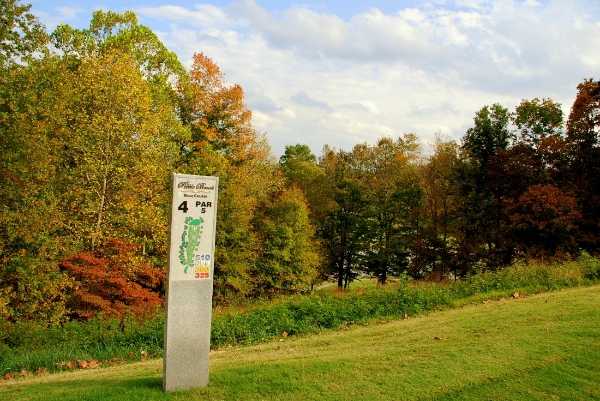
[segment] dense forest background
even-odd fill
[[[154,312],[162,303],[167,256],[170,172],[220,176],[215,274],[215,301],[221,303],[282,293],[305,292],[332,276],[343,289],[360,274],[374,275],[382,285],[389,277],[402,275],[437,280],[457,279],[476,272],[501,269],[519,259],[571,258],[583,251],[596,254],[600,246],[600,82],[588,79],[580,83],[568,119],[563,116],[561,106],[549,98],[525,99],[512,111],[497,103],[480,108],[461,142],[438,140],[431,153],[423,153],[415,134],[407,134],[344,150],[326,146],[318,159],[307,145],[289,145],[279,160],[274,159],[264,136],[253,129],[241,86],[226,83],[217,64],[199,52],[188,70],[149,28],[139,24],[134,13],[95,12],[87,30],[61,24],[50,34],[29,11],[29,7],[14,0],[0,1],[0,318],[8,322],[29,321],[58,324],[70,319],[88,319],[100,314],[107,316],[142,315]]]

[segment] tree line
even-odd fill
[[[390,275],[407,274],[414,277],[439,280],[461,278],[476,272],[500,269],[520,259],[572,258],[582,251],[597,253],[600,245],[600,82],[589,79],[578,85],[576,97],[566,124],[559,104],[548,98],[523,100],[513,111],[499,104],[485,106],[476,112],[473,123],[460,142],[437,140],[431,154],[423,154],[413,134],[401,136],[397,139],[383,138],[373,145],[359,144],[349,151],[326,148],[318,162],[305,145],[289,146],[280,163],[289,182],[302,188],[308,198],[314,223],[325,250],[327,271],[336,275],[339,287],[345,287],[359,274],[368,273],[384,284]]]
[[[26,6],[9,0],[0,2],[3,28],[0,32],[0,120],[1,139],[0,234],[0,316],[8,322],[32,320],[55,324],[71,319],[152,313],[162,302],[167,256],[170,172],[220,176],[215,263],[215,300],[219,302],[308,290],[330,276],[343,288],[360,274],[375,275],[381,283],[399,274],[440,279],[464,277],[475,271],[502,268],[518,258],[564,257],[598,249],[600,84],[592,80],[582,81],[566,125],[559,105],[550,99],[524,100],[513,112],[497,104],[481,108],[461,143],[438,140],[431,155],[423,152],[414,134],[379,139],[375,144],[358,144],[349,151],[326,146],[318,159],[307,145],[289,145],[279,160],[274,159],[264,136],[254,130],[241,86],[227,84],[219,67],[202,53],[197,53],[189,70],[132,12],[95,11],[87,29],[61,25],[48,33]]]

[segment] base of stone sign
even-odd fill
[[[212,300],[212,279],[192,281],[176,281],[169,283],[167,299],[167,320],[165,324],[164,378],[163,385],[165,392],[182,390],[206,386],[208,382],[208,357],[210,346],[210,331]]]

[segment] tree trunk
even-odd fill
[[[100,203],[97,216],[97,220],[94,234],[92,238],[92,250],[94,249],[96,244],[96,240],[100,233],[100,229],[102,221],[103,215],[103,211],[105,203],[106,198],[107,180],[106,174],[103,179],[103,185],[100,199]]]
[[[380,274],[379,279],[379,283],[381,286],[385,286],[387,282],[387,271],[384,271]]]
[[[347,238],[347,234],[344,228],[341,233],[340,244],[340,249],[338,257],[339,257],[338,262],[338,288],[340,289],[345,288],[344,284],[345,278],[345,266],[346,256]]]

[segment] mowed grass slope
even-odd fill
[[[465,400],[600,400],[600,285],[542,294],[523,299],[497,301],[434,313],[426,316],[303,337],[289,338],[256,346],[227,349],[211,353],[211,383],[209,388],[171,394],[161,392],[161,361],[157,360],[109,368],[51,375],[0,384],[0,400],[128,400]]]

